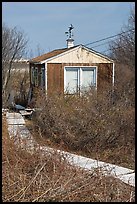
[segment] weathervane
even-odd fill
[[[68,35],[66,36],[69,36],[70,39],[73,35],[72,33],[72,29],[74,29],[74,28],[72,24],[69,26],[69,31],[68,31],[64,33]]]

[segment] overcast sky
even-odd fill
[[[75,45],[80,44],[86,45],[85,44],[99,40],[119,33],[123,25],[127,23],[131,8],[133,7],[133,2],[2,2],[2,21],[6,23],[7,26],[12,27],[16,26],[22,29],[27,35],[29,39],[29,49],[36,50],[37,44],[45,52],[51,51],[55,49],[62,48],[66,47],[66,42],[67,36],[65,35],[65,31],[68,31],[68,28],[72,23],[74,27],[73,32],[74,36],[74,40]],[[94,49],[101,52],[107,48],[105,44]],[[99,45],[99,43],[94,45]]]

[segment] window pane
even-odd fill
[[[95,86],[96,80],[95,76],[96,78],[95,68],[91,69],[84,68],[86,69],[82,69],[82,89],[87,90],[88,90],[89,87],[94,86]]]
[[[41,68],[41,87],[44,87],[45,85],[45,68]]]
[[[69,68],[67,69],[66,70],[66,91],[70,93],[72,93],[77,92],[78,86],[78,69],[70,68],[72,69]]]

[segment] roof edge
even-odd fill
[[[67,53],[68,51],[68,53],[72,51],[73,50],[77,49],[79,47],[83,48],[89,51],[89,52],[93,52],[92,53],[104,58],[111,62],[114,62],[114,60],[103,54],[92,49],[85,46],[85,45],[80,44],[75,46],[74,46],[70,48],[54,49],[56,50],[50,51],[53,52],[59,50],[63,50],[63,49],[65,50],[61,53],[54,56],[48,58],[44,60],[38,61],[40,62],[36,61],[36,62],[31,61],[32,59],[28,61],[31,63],[38,64],[42,64],[49,61],[50,60],[55,59],[55,58],[63,55]],[[49,51],[48,53],[46,53],[42,55],[38,56],[39,57],[44,55],[50,53]],[[34,57],[33,59],[35,59]]]
[[[78,45],[75,46],[70,48],[65,48],[67,49],[63,52],[54,56],[47,59],[41,61],[40,63],[42,64],[57,57],[64,55],[64,53],[69,52],[70,52],[80,46]]]
[[[114,60],[103,54],[99,52],[87,47],[83,45],[81,46],[85,48],[86,48],[86,49],[95,54],[99,55],[99,56],[104,58],[110,61],[114,62]]]

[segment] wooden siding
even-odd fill
[[[56,92],[60,93],[64,93],[64,67],[67,66],[97,66],[97,89],[100,89],[105,86],[104,85],[108,84],[111,85],[112,83],[112,82],[113,64],[103,63],[48,63],[47,66],[47,88],[48,94],[50,94]]]
[[[48,63],[47,66],[47,93],[50,94],[55,93],[53,92],[63,93],[64,91],[64,70],[61,63],[55,63],[57,64],[52,63]]]

